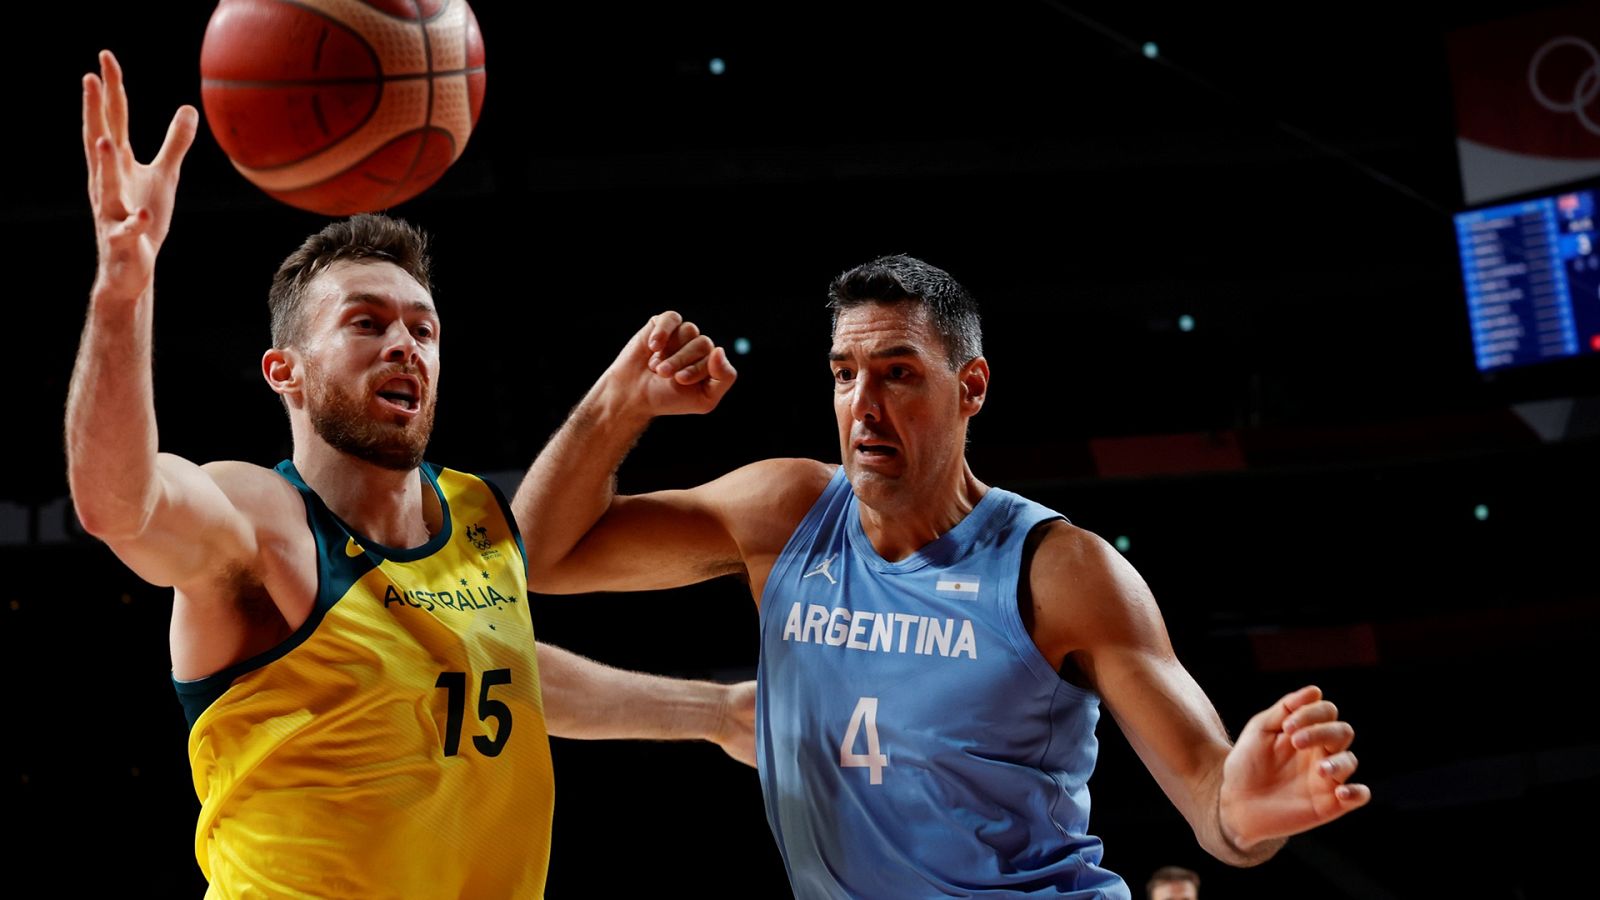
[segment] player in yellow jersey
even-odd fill
[[[127,102],[116,60],[104,52],[100,73],[83,79],[84,137],[100,261],[66,411],[69,479],[79,519],[143,579],[175,588],[170,640],[175,684],[192,723],[189,752],[202,809],[196,836],[196,857],[216,897],[540,897],[544,891],[553,795],[547,735],[712,740],[752,765],[753,689],[620,672],[533,641],[519,524],[502,495],[478,478],[425,463],[439,375],[440,317],[431,295],[423,235],[409,226],[377,215],[332,224],[284,261],[272,288],[273,346],[262,358],[262,374],[289,411],[294,455],[273,470],[241,462],[195,463],[158,451],[151,378],[152,269],[170,223],[180,165],[198,126],[194,108],[180,108],[153,163],[138,164],[127,141]],[[678,379],[670,390],[719,396],[728,384]]]

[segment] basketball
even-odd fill
[[[408,200],[431,186],[462,153],[479,116],[486,85],[485,50],[476,18],[465,0],[221,0],[209,21],[201,52],[202,101],[210,130],[237,170],[271,196],[295,207],[336,217],[381,210]]]

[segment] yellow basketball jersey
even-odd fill
[[[211,886],[207,897],[498,898],[542,897],[549,856],[553,782],[520,538],[503,496],[480,478],[425,464],[421,470],[444,506],[442,529],[424,546],[401,551],[366,540],[333,515],[285,460],[277,470],[302,492],[319,555],[318,596],[309,619],[282,646],[202,680],[175,683],[192,723],[188,747],[200,808],[195,855]]]

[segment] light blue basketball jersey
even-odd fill
[[[1097,754],[1098,697],[1063,680],[1033,645],[1018,612],[1017,587],[1025,540],[1035,525],[1061,515],[1012,493],[991,488],[959,525],[906,559],[891,564],[878,555],[863,532],[853,491],[841,468],[791,537],[768,578],[761,604],[757,754],[767,813],[797,898],[1016,897],[1130,898],[1121,878],[1101,868],[1102,842],[1088,834],[1088,784]]]

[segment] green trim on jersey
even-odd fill
[[[172,680],[190,728],[205,710],[228,690],[236,679],[277,660],[301,645],[317,628],[326,614],[360,579],[386,559],[401,562],[416,561],[435,553],[449,541],[453,528],[448,501],[437,479],[438,466],[424,462],[419,468],[441,503],[443,528],[422,546],[409,549],[391,548],[365,538],[331,512],[305,482],[290,459],[282,461],[274,470],[297,488],[306,507],[307,521],[315,539],[318,562],[318,588],[312,611],[303,624],[279,645],[206,677],[190,681]],[[516,535],[519,552],[524,548],[505,500],[490,484]],[[353,557],[344,550],[351,543],[362,551]]]

